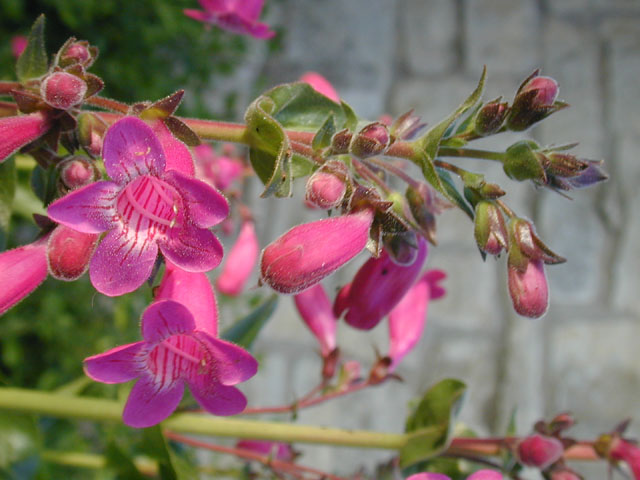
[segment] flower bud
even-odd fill
[[[78,140],[88,153],[96,157],[101,155],[103,140],[106,129],[106,127],[103,122],[98,119],[93,113],[83,112],[78,116],[77,120],[78,124],[77,131]]]
[[[346,179],[348,174],[346,168],[342,162],[327,162],[329,163],[312,174],[307,181],[305,199],[307,203],[321,209],[330,209],[339,206],[343,200],[347,190]]]
[[[47,132],[51,124],[51,119],[45,112],[36,112],[31,114],[0,118],[0,164],[13,153],[20,148],[35,140]]]
[[[317,284],[312,287],[294,296],[294,301],[297,309],[305,323],[317,339],[320,345],[323,358],[327,358],[336,348],[336,332],[337,320],[333,314],[331,303],[324,289],[321,284]]]
[[[483,252],[493,255],[499,255],[503,249],[506,249],[508,244],[508,234],[504,218],[499,208],[495,203],[488,201],[481,201],[476,205],[475,212],[474,236],[479,249]]]
[[[383,153],[386,149],[390,140],[389,132],[387,126],[379,122],[375,122],[364,127],[353,139],[350,146],[350,153],[359,158],[365,158],[377,155]]]
[[[58,167],[60,172],[60,180],[66,189],[73,190],[89,184],[95,181],[99,176],[99,171],[88,158],[80,156],[75,156],[61,162]]]
[[[72,74],[66,72],[58,71],[45,78],[41,86],[41,94],[47,104],[57,109],[67,110],[81,103],[87,91],[87,84],[80,78]]]
[[[535,93],[531,102],[531,106],[535,107],[548,106],[552,105],[558,96],[559,87],[557,82],[553,78],[546,76],[535,76],[523,85],[517,95],[525,95],[531,92]]]
[[[502,126],[509,110],[508,102],[500,102],[497,100],[484,105],[478,112],[475,119],[475,133],[481,136],[486,136],[497,132]]]
[[[554,437],[545,436],[538,434],[534,434],[518,442],[517,448],[517,455],[520,462],[525,465],[537,468],[541,470],[545,470],[550,466],[561,458],[564,452],[564,447],[561,441]]]
[[[253,221],[247,221],[243,223],[237,239],[230,251],[223,266],[222,271],[216,282],[216,286],[219,291],[227,295],[236,296],[241,293],[253,270],[258,256],[259,246]]]
[[[88,42],[84,41],[77,41],[70,44],[61,55],[62,65],[65,66],[73,64],[80,64],[86,67],[90,65],[94,60],[94,56],[90,50]]]
[[[341,154],[345,154],[349,152],[349,146],[352,140],[353,135],[348,129],[344,129],[334,134],[331,141],[331,149],[332,153],[336,155]]]
[[[508,283],[509,291],[514,308],[517,313],[524,316],[532,318],[536,318],[540,317],[546,313],[548,307],[549,299],[548,287],[544,269],[544,265],[542,261],[538,259],[532,259],[527,262],[526,270],[522,271],[512,265],[508,265]]]
[[[369,232],[375,213],[370,209],[365,209],[348,215],[326,219],[295,226],[263,250],[260,262],[262,280],[279,293],[298,293],[314,285],[349,261],[365,248],[369,237]]]
[[[100,235],[88,233],[79,232],[63,225],[59,225],[50,235],[47,246],[47,253],[48,269],[51,276],[59,280],[66,281],[72,281],[76,280],[82,276],[88,268],[89,262],[97,245]]]
[[[537,70],[521,85],[515,97],[509,114],[507,120],[507,126],[510,130],[519,131],[525,130],[531,126],[554,112],[569,106],[565,103],[556,101],[558,93],[558,84],[554,79],[544,76],[538,76]]]
[[[542,241],[538,236],[535,231],[532,223],[522,218],[511,218],[508,226],[509,236],[509,264],[516,267],[522,272],[525,270],[528,259],[538,259],[547,264],[553,264],[562,263],[566,260],[554,252],[546,245]]]
[[[440,213],[445,207],[435,195],[433,189],[425,183],[420,183],[417,188],[408,185],[405,195],[411,213],[416,223],[420,228],[420,233],[432,244],[436,245],[436,214]]]
[[[511,178],[518,181],[533,180],[543,184],[547,182],[547,179],[543,164],[540,156],[535,153],[538,146],[535,142],[527,140],[522,140],[508,147],[503,165],[504,172]]]
[[[393,139],[408,140],[412,139],[427,125],[421,121],[421,118],[414,114],[413,110],[410,110],[399,117],[394,121],[390,128],[390,134]]]

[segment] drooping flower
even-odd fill
[[[293,460],[295,456],[295,453],[289,444],[278,442],[274,442],[254,440],[239,440],[236,445],[237,448],[247,450],[268,456],[277,460],[289,462]]]
[[[239,295],[242,291],[252,272],[257,260],[259,252],[259,245],[253,221],[244,221],[237,239],[230,251],[223,266],[222,271],[216,282],[217,289],[224,294],[232,296]]]
[[[222,246],[216,237],[208,228],[222,221],[228,215],[228,204],[223,196],[207,184],[175,170],[166,170],[166,160],[161,144],[151,128],[135,117],[125,117],[112,125],[105,135],[103,154],[106,171],[113,181],[100,181],[74,191],[49,205],[48,213],[53,220],[85,233],[107,233],[96,250],[89,268],[91,281],[97,290],[109,296],[121,295],[135,290],[149,277],[159,249],[165,257],[182,269],[193,272],[204,272],[216,267],[222,259]]]
[[[369,330],[376,326],[398,303],[414,283],[423,265],[427,255],[427,243],[421,236],[418,242],[418,254],[412,264],[404,266],[396,264],[390,255],[384,249],[379,258],[370,258],[357,272],[352,282],[343,288],[347,293],[339,293],[334,306],[334,312],[339,318],[346,309],[345,321],[354,328]]]
[[[444,288],[438,285],[446,276],[445,272],[438,270],[430,270],[425,273],[409,290],[389,314],[389,351],[388,356],[391,360],[388,370],[389,373],[393,372],[402,359],[413,349],[420,339],[425,326],[429,302],[443,296],[445,292]]]
[[[520,462],[525,465],[537,468],[541,470],[545,470],[554,463],[558,461],[563,455],[564,451],[564,447],[561,441],[557,438],[536,433],[521,440],[517,446],[517,455]]]
[[[331,303],[322,284],[317,284],[312,287],[294,296],[294,301],[298,311],[306,324],[318,341],[320,345],[323,358],[328,357],[331,352],[336,348],[336,331],[337,321],[333,313]]]
[[[264,0],[198,0],[203,10],[186,9],[182,12],[189,17],[207,24],[212,24],[234,33],[249,35],[261,39],[268,39],[273,37],[275,33],[268,25],[258,21],[263,8]]]
[[[540,317],[546,313],[549,303],[549,292],[543,262],[538,259],[532,259],[528,263],[524,272],[519,271],[515,266],[508,266],[508,283],[509,291],[515,311],[519,314],[527,317],[536,318]]]
[[[614,436],[609,447],[608,455],[611,460],[622,461],[627,464],[633,475],[634,480],[640,480],[640,447],[636,444],[624,439],[619,436]]]
[[[30,114],[17,116],[0,118],[0,163],[7,159],[13,153],[20,148],[35,140],[47,132],[51,125],[51,119],[49,115],[44,112],[35,112]]]
[[[260,263],[262,280],[278,292],[291,294],[298,293],[314,285],[349,261],[365,248],[369,237],[369,232],[375,213],[370,209],[364,209],[347,215],[325,219],[295,226],[269,245],[263,250]]]
[[[154,303],[146,309],[142,316],[142,341],[124,345],[84,360],[85,374],[97,381],[110,384],[139,379],[131,391],[123,412],[123,422],[130,426],[140,428],[152,426],[167,418],[177,407],[183,395],[185,382],[189,387],[192,394],[201,407],[214,415],[232,415],[240,412],[246,407],[246,397],[233,386],[252,377],[257,372],[257,363],[251,355],[240,347],[219,339],[204,331],[196,329],[194,316],[183,304],[170,300],[163,300]]]
[[[340,103],[340,98],[336,90],[326,78],[316,72],[307,72],[300,77],[300,81],[303,82],[308,83],[313,89],[327,97],[335,102]]]
[[[217,155],[215,151],[211,145],[204,143],[193,148],[199,170],[204,178],[212,183],[218,189],[222,191],[226,190],[232,183],[235,179],[240,177],[244,171],[244,166],[241,160],[234,157],[233,152],[225,153],[223,149],[223,155]]]

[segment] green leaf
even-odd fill
[[[435,168],[441,180],[443,187],[447,193],[447,197],[451,200],[473,220],[474,216],[474,212],[468,205],[463,196],[459,192],[449,172],[440,168]]]
[[[16,74],[19,81],[23,82],[40,77],[47,73],[48,69],[48,62],[44,39],[45,16],[42,14],[36,20],[33,25],[29,36],[27,45],[17,61],[16,68]]]
[[[145,453],[155,460],[158,464],[161,480],[198,480],[198,475],[195,469],[179,455],[174,450],[165,439],[159,426],[144,429],[144,449]]]
[[[336,131],[335,121],[333,115],[329,115],[324,123],[320,128],[314,137],[312,143],[312,148],[317,151],[327,147],[331,144],[331,140]]]
[[[45,170],[39,165],[33,169],[31,177],[31,187],[38,198],[42,201],[44,205],[47,205],[53,201],[56,195],[58,176],[58,170],[52,166]]]
[[[407,442],[400,452],[400,463],[403,468],[420,461],[433,457],[446,449],[455,423],[455,419],[461,407],[467,385],[457,379],[444,379],[432,387],[426,392],[415,410],[408,418],[406,422],[405,431],[411,434]]]
[[[278,295],[272,295],[252,312],[248,315],[224,331],[220,337],[226,340],[235,343],[247,349],[249,349],[260,331],[266,324],[276,309],[278,299]]]
[[[12,204],[14,199],[16,188],[17,177],[14,158],[11,158],[0,165],[0,251],[4,250],[6,246],[7,233],[9,228],[12,210]]]
[[[22,461],[37,454],[39,441],[39,435],[35,421],[31,416],[14,413],[4,412],[0,412],[0,469],[9,469],[12,464]]]
[[[146,477],[137,469],[132,458],[123,451],[114,441],[109,441],[105,450],[105,455],[107,462],[107,467],[114,471],[118,480],[145,480]]]

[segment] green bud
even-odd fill
[[[506,154],[503,166],[505,173],[511,178],[518,181],[531,180],[541,183],[546,183],[547,179],[545,171],[540,157],[536,152],[538,146],[535,142],[528,140],[522,140],[512,145],[506,150]]]

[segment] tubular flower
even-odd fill
[[[636,444],[619,437],[615,437],[612,441],[610,446],[609,455],[609,459],[626,462],[633,475],[634,480],[640,480],[640,447]]]
[[[7,159],[13,153],[20,148],[35,140],[47,132],[51,125],[51,119],[45,112],[36,112],[31,114],[0,118],[0,163]]]
[[[175,170],[166,170],[166,158],[161,144],[151,128],[135,117],[125,117],[112,125],[105,135],[103,150],[105,169],[113,181],[100,181],[74,191],[49,205],[49,216],[55,221],[84,233],[107,232],[95,252],[89,268],[91,281],[96,289],[105,295],[114,296],[134,291],[149,277],[159,249],[166,258],[182,269],[192,272],[204,272],[216,267],[222,259],[222,246],[216,237],[208,228],[222,221],[228,214],[227,200],[211,186]]]
[[[300,81],[309,84],[313,89],[337,103],[340,103],[340,98],[336,90],[326,78],[316,72],[307,72],[300,77]]]
[[[199,170],[204,178],[213,184],[219,190],[224,191],[232,184],[234,180],[242,176],[244,169],[244,165],[240,159],[233,157],[233,151],[228,155],[223,153],[223,155],[217,155],[215,151],[211,145],[204,143],[193,148]]]
[[[336,347],[336,327],[337,321],[332,311],[332,307],[326,292],[321,284],[317,284],[312,287],[294,296],[294,301],[298,311],[306,324],[317,339],[320,345],[323,358],[326,358]]]
[[[204,23],[216,25],[224,29],[234,33],[249,35],[261,39],[268,39],[274,36],[275,32],[270,29],[269,26],[258,21],[263,8],[264,0],[199,0],[200,5],[204,10],[185,9],[183,13],[189,17]]]
[[[207,411],[216,415],[232,415],[240,412],[246,407],[246,397],[233,386],[252,377],[257,372],[257,363],[251,355],[240,347],[214,337],[207,332],[196,329],[194,317],[184,305],[171,300],[163,300],[150,305],[142,315],[142,341],[121,346],[101,354],[90,357],[84,360],[85,372],[90,378],[103,383],[113,384],[138,379],[131,392],[123,412],[123,422],[130,426],[140,428],[152,426],[167,418],[177,407],[183,395],[185,382],[198,403]]]
[[[377,325],[383,317],[390,313],[414,283],[423,265],[427,255],[427,245],[425,240],[420,236],[418,247],[418,254],[414,262],[409,265],[403,266],[396,264],[385,249],[379,258],[370,258],[357,272],[352,282],[343,288],[347,293],[339,292],[334,305],[334,313],[339,317],[346,310],[345,321],[353,327],[366,330],[371,329]]]
[[[242,291],[253,270],[257,260],[259,252],[259,246],[254,224],[252,221],[244,221],[237,239],[230,251],[225,262],[221,273],[216,282],[216,286],[219,291],[227,295],[234,296],[239,295]]]
[[[291,294],[298,293],[314,285],[349,261],[365,248],[369,237],[369,231],[375,214],[372,209],[365,209],[351,214],[302,224],[292,228],[263,250],[260,263],[262,280],[278,292]]]

